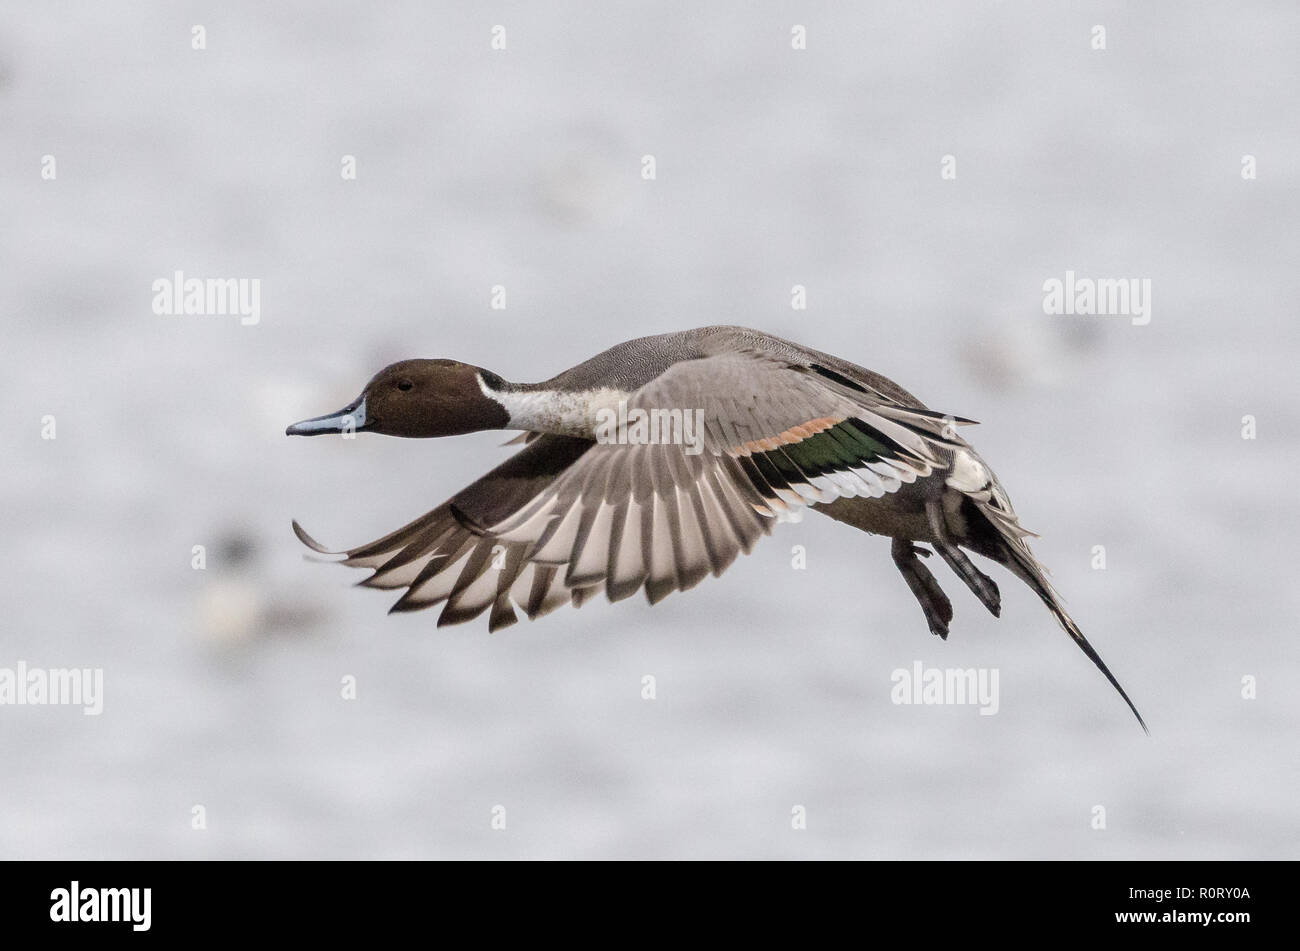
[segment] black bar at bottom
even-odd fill
[[[675,936],[705,937],[696,928],[724,935],[729,944],[749,934],[772,939],[771,928],[806,930],[811,939],[830,925],[866,940],[905,928],[923,943],[947,936],[1165,936],[1176,942],[1203,936],[1221,943],[1283,929],[1291,916],[1280,909],[1295,870],[1292,863],[1144,862],[727,863],[653,863],[558,863],[544,869],[529,863],[337,862],[9,862],[0,907],[6,936],[162,938],[292,934],[296,939],[380,936],[391,928],[421,926],[432,942],[463,935],[489,939],[515,927],[531,930],[538,939],[555,940],[568,932],[615,944],[638,935],[670,941]]]

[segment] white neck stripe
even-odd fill
[[[611,388],[602,388],[577,392],[560,390],[513,390],[497,391],[490,388],[479,373],[479,384],[484,395],[498,403],[506,410],[510,421],[506,428],[529,431],[594,438],[596,414],[599,409],[615,407],[630,396],[627,392]]]

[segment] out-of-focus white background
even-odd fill
[[[1295,474],[1300,160],[1300,12],[1289,4],[632,4],[25,4],[0,20],[0,305],[4,333],[0,663],[104,668],[103,716],[57,707],[0,707],[0,858],[446,857],[1295,858],[1300,837]],[[628,337],[713,323],[748,324],[876,368],[937,408],[984,421],[968,435],[999,472],[1076,617],[1149,719],[1151,739],[1028,591],[1001,572],[1004,618],[998,622],[939,564],[957,614],[948,643],[935,640],[889,559],[888,544],[814,515],[777,533],[723,577],[658,605],[593,603],[489,636],[483,623],[435,631],[433,612],[386,617],[390,594],[349,588],[360,574],[304,560],[290,518],[337,547],[367,542],[432,507],[506,456],[500,433],[437,441],[286,439],[285,424],[343,406],[384,363],[413,356],[462,358],[517,380],[542,379]],[[1152,323],[1044,316],[1041,284],[1065,273],[1153,280]],[[890,671],[915,663],[1001,670],[1001,713],[890,704]],[[153,315],[151,282],[174,272],[262,280],[262,321]],[[808,287],[808,310],[790,309],[791,285]],[[1257,156],[1258,180],[1241,179],[1242,155]],[[1107,51],[1089,48],[1093,24],[1106,26]],[[807,50],[791,50],[792,25],[807,26]],[[340,178],[341,156],[357,156],[357,180]],[[1242,676],[1258,677],[1258,700],[1241,699]],[[944,154],[957,157],[957,180],[939,178]],[[41,180],[42,155],[56,156],[57,180]],[[793,545],[806,546],[808,570],[791,570]],[[495,284],[507,287],[507,310],[488,307]],[[507,50],[489,48],[493,25],[506,26]],[[807,831],[791,830],[792,806],[807,808]],[[57,440],[40,439],[42,416],[56,416]],[[506,806],[507,830],[489,828],[494,805]],[[206,27],[207,49],[191,50],[192,25]],[[206,807],[208,829],[191,830],[193,805]],[[1240,438],[1244,415],[1257,417],[1258,439]],[[640,699],[644,675],[657,678],[657,700]],[[641,179],[644,154],[656,156],[657,180]],[[1107,570],[1090,568],[1094,545],[1106,546]],[[202,544],[209,567],[191,569],[191,546]]]

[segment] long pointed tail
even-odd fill
[[[1035,591],[1080,649],[1095,665],[1124,700],[1148,736],[1150,731],[1138,710],[1122,686],[1067,612],[1024,540],[1027,533],[1013,516],[984,502],[972,500],[988,523],[996,540],[980,537],[972,547],[977,551],[1000,562]]]

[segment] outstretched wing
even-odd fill
[[[458,502],[490,516],[493,511],[503,516],[525,504],[595,445],[592,441],[546,434],[529,441],[527,447],[435,509],[374,542],[342,552],[334,552],[317,542],[295,520],[293,529],[304,544],[321,554],[345,554],[341,564],[373,571],[360,585],[382,589],[408,589],[391,611],[417,610],[455,597],[440,616],[439,625],[469,620],[483,612],[484,606],[461,617],[466,589],[490,571],[495,575],[508,565],[514,577],[498,598],[492,599],[491,630],[516,622],[515,601],[533,618],[570,601],[571,591],[553,583],[553,572],[535,569],[522,558],[523,546],[505,545],[470,528],[458,508]]]
[[[661,425],[649,429],[653,441],[636,441],[635,428],[612,431],[608,442],[545,435],[435,510],[376,542],[346,552],[345,564],[374,569],[364,586],[406,590],[392,610],[417,610],[445,602],[438,625],[466,622],[490,609],[492,631],[516,621],[516,603],[532,618],[570,601],[577,606],[602,589],[613,602],[644,588],[651,603],[725,570],[779,519],[796,518],[803,506],[859,495],[879,497],[947,465],[951,448],[963,444],[949,433],[948,419],[927,410],[902,407],[839,376],[753,351],[735,351],[678,363],[627,399],[628,417],[640,411]],[[318,551],[326,551],[296,526],[300,539]]]

